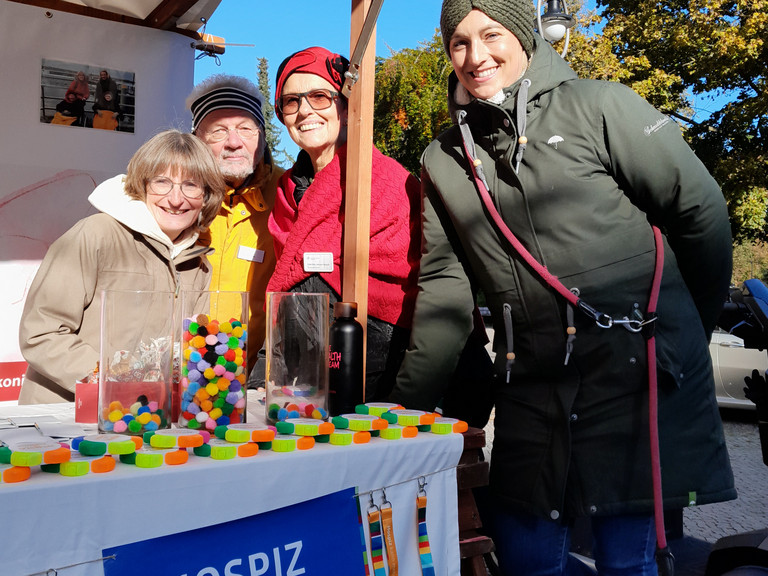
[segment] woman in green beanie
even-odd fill
[[[535,14],[531,0],[444,0],[441,17],[443,39],[454,69],[447,88],[454,124],[426,149],[422,159],[423,237],[419,284],[410,345],[390,399],[409,408],[431,410],[438,404],[472,326],[477,290],[483,291],[493,319],[497,379],[494,386],[495,424],[490,483],[495,509],[492,527],[503,574],[566,574],[573,519],[591,517],[596,565],[600,574],[656,575],[654,501],[666,510],[733,499],[736,494],[715,397],[708,343],[727,293],[731,274],[731,240],[727,209],[719,187],[683,140],[679,127],[624,85],[580,79],[533,29]],[[659,453],[655,456],[651,420],[658,409]],[[661,466],[661,483],[654,482],[652,460]],[[481,393],[467,389],[466,402]]]

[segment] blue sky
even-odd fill
[[[270,86],[274,91],[274,77],[279,65],[285,57],[296,51],[312,45],[320,45],[349,58],[350,52],[350,0],[332,0],[328,2],[313,0],[291,0],[284,2],[277,0],[222,0],[207,25],[207,32],[224,38],[228,44],[253,44],[253,47],[229,46],[220,58],[220,66],[210,57],[202,58],[195,63],[195,83],[200,81],[212,74],[221,73],[241,75],[257,82],[258,60],[264,56],[269,62]],[[439,25],[441,0],[385,0],[380,11],[376,32],[376,54],[383,57],[390,54],[390,48],[395,51],[408,47],[417,47],[420,42],[431,39]],[[281,137],[281,147],[295,157],[299,150],[283,130]]]
[[[322,2],[315,0],[222,0],[208,23],[206,32],[223,37],[228,44],[252,44],[253,46],[228,46],[218,66],[213,58],[205,57],[195,63],[195,83],[212,74],[221,73],[241,75],[257,81],[258,59],[264,57],[269,61],[270,85],[274,90],[274,75],[279,65],[286,56],[307,46],[320,45],[349,57],[350,51],[350,14],[351,0],[334,0]],[[388,56],[391,49],[396,51],[408,47],[417,47],[419,43],[431,39],[439,25],[439,16],[442,0],[385,0],[380,13],[376,33],[376,55]],[[294,156],[299,151],[284,130],[281,136],[281,146]],[[709,115],[705,108],[714,107],[710,98],[698,97],[695,102],[703,115]],[[585,7],[594,9],[595,0],[585,0]]]
[[[307,46],[320,45],[349,57],[350,49],[350,0],[332,0],[328,2],[313,0],[291,0],[284,2],[277,0],[222,0],[207,25],[207,32],[224,37],[227,43],[255,45],[251,47],[229,46],[221,57],[221,66],[217,66],[212,58],[203,58],[196,63],[195,80],[199,81],[211,74],[221,72],[255,77],[259,58],[266,57],[269,62],[272,85],[277,67],[286,56]],[[382,56],[389,55],[388,46],[395,50],[417,46],[420,41],[431,39],[439,25],[440,0],[385,0],[378,19],[376,39],[376,54]]]

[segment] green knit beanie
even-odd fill
[[[534,45],[534,28],[536,16],[532,0],[443,0],[440,22],[443,42],[446,51],[450,57],[449,42],[457,27],[472,9],[478,9],[494,20],[498,22],[515,35],[530,58],[532,54]]]

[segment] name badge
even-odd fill
[[[238,251],[237,259],[240,259],[258,263],[262,263],[264,259],[265,251],[250,247],[240,245]]]
[[[333,253],[329,252],[305,252],[303,255],[303,268],[305,272],[333,272],[334,267],[333,260]]]

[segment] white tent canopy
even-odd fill
[[[108,20],[179,32],[192,36],[203,26],[203,19],[208,20],[222,0],[24,0],[24,4]]]

